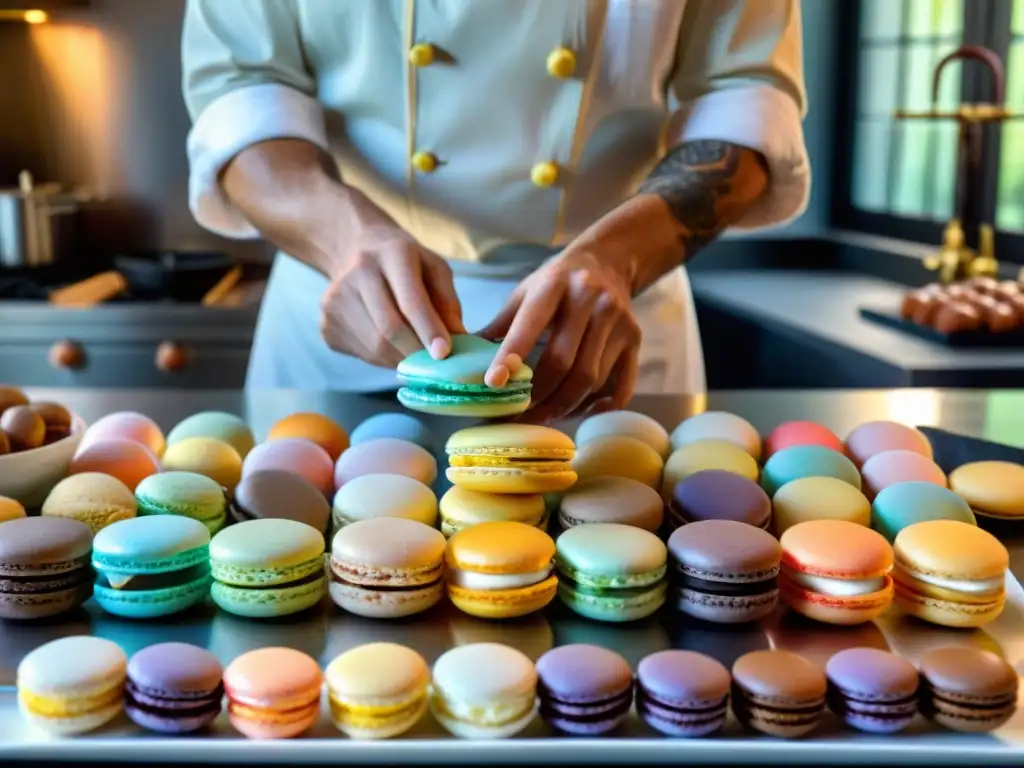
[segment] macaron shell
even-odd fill
[[[881,491],[889,486],[904,482],[928,482],[945,488],[947,484],[947,477],[934,461],[918,452],[905,450],[893,450],[876,454],[863,463],[861,470],[865,493],[872,499]]]
[[[473,335],[463,334],[453,334],[451,338],[452,344],[449,355],[440,360],[433,358],[428,350],[421,350],[405,358],[397,367],[397,374],[404,379],[423,379],[445,383],[483,386],[484,378],[500,347],[497,343]],[[532,378],[532,370],[527,366],[523,366],[511,377],[510,382],[529,382]]]
[[[242,471],[242,459],[236,450],[225,442],[211,438],[197,437],[186,439],[169,447],[163,457],[163,468],[168,471],[186,471],[204,475],[214,480],[229,491],[234,489],[241,477]]]
[[[577,474],[571,470],[568,462],[549,462],[559,466],[555,467],[545,466],[543,462],[517,464],[509,467],[488,466],[464,467],[449,467],[446,471],[446,477],[452,484],[483,493],[506,494],[522,494],[533,495],[562,492],[572,487],[577,479]]]
[[[446,588],[449,599],[454,606],[466,614],[486,619],[505,619],[522,617],[541,610],[551,603],[556,595],[558,587],[558,578],[553,575],[537,583],[523,587],[509,589],[487,590],[467,588],[448,582]]]
[[[256,576],[249,571],[259,572],[279,570],[301,565],[320,558],[324,551],[323,534],[310,526],[292,520],[274,519],[265,519],[244,522],[227,528],[212,538],[210,552],[216,578],[223,582],[233,575],[240,578],[239,586],[250,585]],[[262,586],[268,586],[276,582],[270,577]]]
[[[259,444],[248,454],[242,467],[242,476],[246,477],[260,470],[281,470],[301,476],[311,483],[326,496],[334,495],[334,465],[327,451],[312,441],[302,438],[280,438],[275,440]]]
[[[783,486],[794,480],[806,477],[833,477],[844,481],[860,491],[862,483],[859,471],[850,459],[842,454],[821,446],[807,445],[792,447],[778,452],[767,461],[763,469],[761,481],[762,486],[771,497]]]
[[[573,527],[561,534],[556,543],[556,563],[560,572],[573,576],[575,581],[589,586],[618,588],[644,586],[658,582],[664,575],[667,559],[667,547],[656,535],[635,527],[617,524],[591,524]]]
[[[81,521],[90,527],[94,533],[116,521],[134,517],[137,510],[135,495],[122,482],[108,475],[90,472],[70,476],[61,481],[53,488],[43,504],[41,512],[43,516],[67,517]]]
[[[6,497],[0,496],[0,523],[21,518],[26,516],[26,510],[19,501]]]
[[[875,454],[895,450],[910,450],[921,454],[929,458],[933,458],[932,446],[926,436],[915,428],[891,421],[880,420],[864,423],[850,432],[845,441],[846,453],[859,467]]]
[[[232,724],[250,738],[286,738],[299,735],[313,725],[319,712],[319,699],[323,676],[316,661],[302,652],[289,648],[270,647],[248,652],[236,658],[224,671],[224,685],[231,704]]]
[[[565,732],[583,735],[599,735],[613,730],[625,720],[632,706],[633,673],[628,662],[619,654],[599,646],[588,644],[572,644],[560,646],[546,653],[537,661],[536,668],[539,680],[540,715],[553,727]]]
[[[216,657],[205,649],[185,643],[171,642],[149,646],[133,655],[128,664],[128,685],[125,705],[128,716],[139,726],[160,733],[175,734],[195,732],[212,723],[220,714],[222,707],[222,668]]]
[[[929,482],[914,481],[889,486],[880,492],[873,501],[871,512],[871,525],[891,542],[905,528],[916,523],[939,519],[955,520],[970,525],[976,525],[976,519],[969,505],[959,495],[948,489]]]
[[[489,574],[510,574],[538,572],[550,567],[555,553],[555,544],[549,535],[532,526],[517,522],[495,521],[476,525],[459,532],[449,539],[445,553],[445,560],[449,567]]]
[[[204,475],[191,472],[167,471],[148,477],[139,484],[135,493],[140,515],[172,514],[185,516],[201,521],[214,533],[223,526],[227,504],[224,488],[214,480]]]
[[[530,458],[571,460],[575,449],[572,439],[560,431],[544,426],[525,424],[493,424],[462,429],[452,434],[446,444],[446,452],[450,455],[467,452],[521,459]]]
[[[949,479],[951,488],[963,497],[976,513],[990,517],[1009,519],[1015,519],[1024,515],[1024,466],[1008,462],[994,461],[967,463],[952,472]]]
[[[731,678],[729,671],[718,661],[702,654],[683,650],[666,650],[647,655],[637,667],[637,712],[649,726],[668,736],[697,737],[710,735],[723,727],[727,718]]]
[[[268,433],[267,442],[288,438],[304,438],[318,445],[327,452],[332,462],[336,461],[349,446],[349,437],[346,431],[332,419],[320,413],[293,413],[274,423]]]
[[[200,522],[183,516],[165,515],[134,518],[118,522],[97,533],[93,541],[93,563],[149,572],[158,572],[161,567],[173,568],[175,564],[165,562],[180,554],[196,550],[204,550],[211,543],[208,529]]]
[[[394,438],[414,443],[433,453],[436,447],[435,437],[429,428],[418,419],[406,413],[378,413],[361,422],[352,432],[350,436],[350,442],[352,446],[380,438]]]
[[[543,496],[538,494],[492,494],[471,490],[461,486],[452,486],[440,500],[441,530],[448,537],[463,529],[480,523],[500,521],[517,522],[540,527],[546,518],[547,511]]]
[[[79,451],[73,458],[68,471],[69,475],[91,472],[108,474],[118,479],[133,491],[142,480],[161,471],[160,463],[156,456],[147,448],[139,443],[123,439],[113,439],[94,443]]]
[[[780,544],[769,532],[736,521],[720,520],[709,520],[688,524],[676,530],[669,538],[667,546],[676,563],[700,573],[695,575],[731,583],[744,583],[773,577],[778,571],[782,552]]]
[[[334,499],[333,514],[335,524],[340,526],[350,522],[379,517],[400,517],[416,521],[432,527],[437,524],[438,502],[432,490],[420,481],[402,475],[388,474],[370,474],[351,479],[340,488]]]
[[[967,647],[950,647],[932,650],[921,659],[920,671],[924,684],[922,694],[922,711],[927,717],[943,727],[962,732],[985,732],[994,730],[1007,722],[1015,711],[1019,683],[1016,671],[1003,659],[989,652]]]
[[[674,526],[686,522],[697,522],[705,520],[733,520],[761,528],[768,527],[772,512],[771,500],[760,486],[752,480],[724,470],[705,470],[691,475],[675,485],[671,505],[671,516]]]
[[[817,728],[825,703],[827,682],[823,671],[802,657],[785,651],[772,650],[751,652],[739,658],[734,665],[732,672],[734,683],[733,709],[741,725],[772,735],[791,738],[805,735]]]
[[[705,470],[722,470],[732,472],[753,481],[757,481],[759,470],[756,460],[740,447],[730,441],[708,439],[685,444],[674,451],[665,464],[663,477],[662,496],[666,501],[670,499],[677,483],[692,475]]]
[[[605,476],[615,476],[626,477],[643,483],[653,488],[660,488],[663,466],[662,457],[652,448],[645,443],[635,438],[618,435],[613,435],[593,439],[578,448],[572,463],[574,469],[580,479]]]
[[[384,583],[385,575],[394,579],[409,579],[407,585],[428,583],[435,580],[432,572],[440,563],[445,552],[446,542],[442,534],[429,526],[410,519],[380,517],[359,521],[346,526],[337,532],[332,543],[332,559],[350,569],[367,570],[365,582],[358,573],[347,573],[347,580],[372,586]],[[431,572],[423,574],[417,573],[425,570]]]
[[[734,414],[720,411],[708,411],[691,417],[683,421],[672,433],[671,442],[674,449],[678,450],[681,446],[696,442],[708,440],[724,440],[739,446],[755,460],[760,458],[762,445],[759,433],[748,421]]]
[[[579,524],[596,523],[616,523],[630,525],[656,533],[661,527],[664,515],[662,499],[656,490],[641,482],[623,477],[607,476],[578,481],[563,497],[560,503],[560,522],[565,527]]]
[[[1004,575],[1009,566],[1009,555],[1004,545],[990,533],[979,528],[959,521],[943,520],[934,520],[919,523],[905,528],[897,535],[894,545],[896,561],[915,571],[931,575],[960,580],[985,580]]]
[[[167,436],[167,444],[172,445],[192,437],[205,437],[220,440],[232,446],[243,460],[255,444],[255,439],[247,423],[237,415],[215,411],[206,411],[191,415],[177,424]]]
[[[801,573],[839,579],[864,579],[885,575],[893,566],[893,551],[887,541],[878,533],[861,525],[840,520],[820,520],[801,523],[787,530],[780,539],[783,564]]]
[[[489,419],[515,415],[525,412],[530,407],[531,399],[528,391],[516,392],[497,392],[493,393],[474,391],[460,393],[459,385],[449,385],[450,389],[444,393],[407,386],[398,390],[397,399],[407,409],[423,413],[444,416]]]
[[[426,450],[414,443],[393,438],[380,438],[355,445],[343,453],[334,467],[334,485],[339,489],[356,477],[372,474],[398,474],[413,478],[428,486],[432,486],[437,477],[437,463],[433,456]]]
[[[306,524],[322,532],[326,532],[331,518],[331,508],[322,491],[302,476],[282,470],[258,470],[244,477],[236,488],[233,497],[232,515],[240,522],[250,519],[278,518],[292,520]]]
[[[777,536],[781,536],[792,527],[804,522],[827,519],[845,521],[867,527],[871,524],[871,505],[863,493],[845,481],[831,477],[804,477],[788,482],[776,491],[772,500],[773,513],[772,528]]]
[[[769,458],[780,450],[799,445],[817,445],[829,448],[838,452],[843,452],[844,448],[842,440],[828,428],[815,422],[803,421],[791,421],[780,424],[771,431],[765,440],[764,445],[765,458]]]
[[[162,458],[166,445],[164,434],[156,423],[148,417],[134,412],[116,412],[107,415],[94,422],[86,431],[78,450],[82,450],[93,443],[113,439],[128,439],[139,443],[146,447],[158,458]]]
[[[615,435],[631,437],[639,440],[653,449],[663,460],[670,455],[672,448],[669,434],[663,426],[650,416],[632,411],[618,410],[593,415],[583,420],[577,429],[574,440],[579,447],[594,439]]]
[[[830,709],[849,725],[864,732],[886,734],[898,732],[911,724],[917,712],[917,697],[920,679],[917,669],[907,660],[890,652],[873,648],[862,647],[843,650],[832,656],[826,664],[826,674],[829,684],[828,700]]]

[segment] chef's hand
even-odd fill
[[[425,347],[436,360],[446,357],[451,352],[451,333],[465,333],[459,300],[455,291],[450,268],[440,256],[424,248],[396,225],[369,227],[359,233],[335,263],[330,282],[321,302],[321,334],[331,349],[357,357],[371,364],[393,368],[407,356]]]
[[[550,329],[549,341],[534,372],[531,419],[549,421],[580,412],[593,413],[624,408],[632,396],[637,377],[641,331],[631,307],[631,290],[628,278],[603,263],[591,251],[571,248],[544,265],[517,287],[507,304],[481,335],[504,340],[484,380],[493,388],[504,385],[535,347],[544,332]]]

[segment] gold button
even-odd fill
[[[547,59],[547,69],[549,74],[553,77],[562,79],[566,79],[572,77],[575,71],[577,65],[575,54],[570,49],[563,47],[559,47],[550,53]]]
[[[435,60],[435,50],[433,45],[422,43],[413,46],[409,52],[409,60],[412,65],[416,67],[425,67],[431,65]]]
[[[418,171],[422,173],[431,173],[435,171],[439,164],[438,158],[434,154],[427,152],[419,151],[414,154],[412,158],[413,167]]]
[[[559,168],[557,164],[553,162],[544,162],[535,165],[531,171],[531,179],[534,184],[539,187],[551,187],[557,183],[559,176]]]

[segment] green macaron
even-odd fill
[[[223,527],[226,515],[227,501],[224,489],[215,481],[208,477],[195,473],[180,471],[170,471],[149,476],[138,485],[135,492],[139,515],[178,515],[201,521],[213,535]]]

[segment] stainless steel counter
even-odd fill
[[[471,743],[451,738],[429,717],[413,732],[397,740],[372,743],[350,741],[335,731],[325,716],[309,736],[290,742],[264,743],[241,740],[223,718],[203,737],[165,738],[142,733],[125,719],[92,735],[65,741],[51,739],[26,727],[16,711],[15,672],[22,657],[43,642],[73,634],[92,634],[118,642],[129,654],[152,643],[177,639],[210,648],[225,664],[248,649],[282,644],[305,651],[325,664],[345,650],[366,642],[386,640],[416,648],[430,663],[452,645],[483,641],[505,642],[535,659],[555,645],[579,642],[597,643],[620,652],[634,665],[648,653],[672,647],[703,651],[729,665],[746,651],[767,648],[790,649],[820,663],[842,648],[868,646],[891,649],[914,661],[929,649],[953,643],[996,650],[1024,672],[1024,593],[1011,578],[1011,599],[1001,619],[982,630],[954,631],[926,625],[893,612],[867,626],[844,628],[819,625],[782,610],[761,624],[733,629],[688,620],[672,612],[627,626],[606,625],[580,618],[557,605],[540,615],[502,623],[466,617],[447,605],[403,621],[375,621],[345,614],[327,601],[317,611],[289,620],[258,622],[241,619],[207,607],[165,620],[142,622],[109,617],[91,603],[68,618],[28,624],[0,623],[0,759],[239,763],[643,763],[782,763],[1019,764],[1024,763],[1024,709],[996,734],[968,735],[940,731],[919,718],[908,732],[889,737],[866,736],[844,728],[829,714],[814,737],[792,742],[746,734],[732,720],[721,735],[697,741],[662,738],[634,718],[614,737],[587,739],[560,737],[538,721],[515,740]],[[912,391],[862,393],[746,392],[700,398],[638,398],[633,407],[651,414],[671,428],[687,414],[706,408],[731,410],[744,416],[765,432],[782,420],[802,418],[823,422],[842,434],[865,420],[888,418],[1024,445],[1024,393]],[[223,409],[246,415],[260,438],[275,419],[297,410],[317,410],[331,415],[350,429],[371,413],[399,409],[390,395],[371,397],[321,393],[153,392],[98,390],[34,390],[33,397],[61,400],[89,421],[113,410],[134,409],[150,414],[166,429],[185,416],[205,409]],[[1024,575],[1024,537],[1006,536],[1017,576]],[[463,422],[427,417],[440,442]]]

